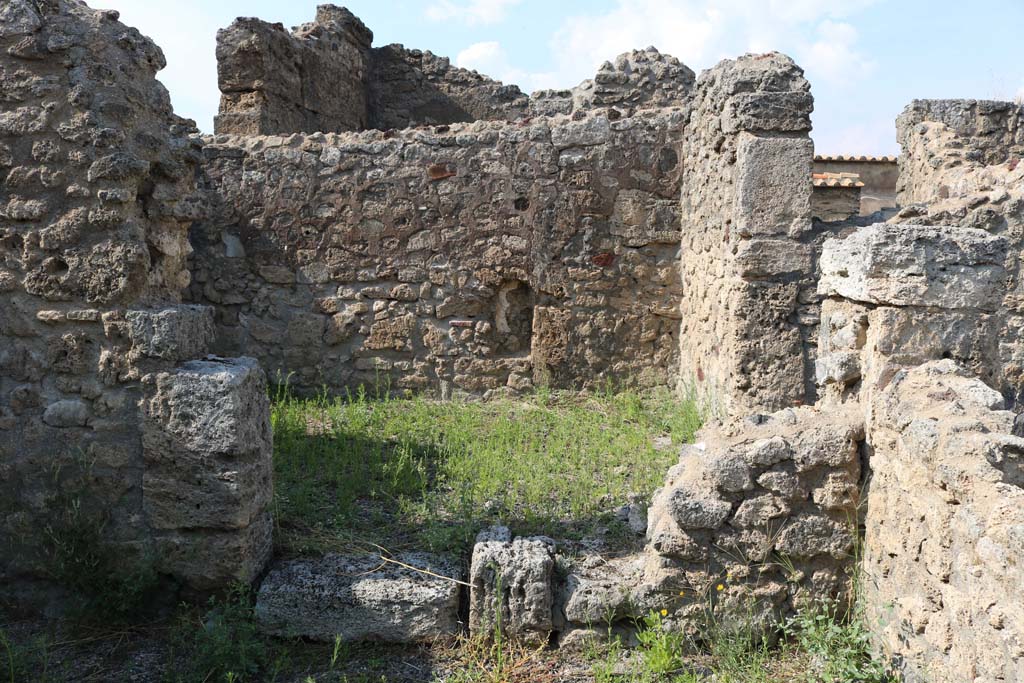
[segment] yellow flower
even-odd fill
[[[662,609],[660,613],[663,617],[668,615],[668,610],[666,609]]]
[[[724,590],[725,588],[726,587],[722,584],[720,583],[716,586],[716,590],[720,592]]]
[[[682,589],[679,593],[680,598],[685,596],[685,591],[683,590]]]

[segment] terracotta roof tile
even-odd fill
[[[827,173],[812,173],[812,180],[814,187],[836,187],[857,188],[864,187],[864,183],[860,179],[859,174],[846,172],[838,173],[831,172]]]
[[[814,160],[821,162],[864,162],[887,163],[893,163],[897,162],[898,157],[894,155],[881,156],[861,155],[815,155]]]

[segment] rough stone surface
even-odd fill
[[[263,545],[251,545],[227,577],[210,571],[210,567],[221,569],[215,560],[202,555],[211,545],[204,535],[221,536],[219,543],[232,543],[228,536],[249,537],[251,526],[269,523],[272,495],[272,449],[266,381],[256,361],[244,358],[191,361],[173,371],[143,378],[148,391],[144,402],[143,458],[146,466],[142,478],[143,506],[151,526],[160,534],[186,531],[196,551],[184,578],[198,588],[206,589],[236,581],[251,581],[262,569],[271,552],[269,532],[258,539]],[[185,537],[178,538],[177,545],[185,544]]]
[[[615,558],[605,558],[596,553],[573,557],[568,566],[564,579],[558,583],[555,601],[556,624],[561,635],[560,646],[576,637],[571,634],[578,631],[591,629],[604,630],[607,634],[607,629],[646,616],[643,605],[643,597],[636,594],[637,588],[641,585],[645,558],[639,554]]]
[[[722,600],[741,602],[753,595],[760,608],[777,620],[814,595],[847,596],[850,588],[847,570],[852,558],[861,477],[859,446],[864,437],[862,419],[855,410],[841,409],[824,412],[806,408],[788,409],[751,421],[737,418],[702,430],[699,445],[684,448],[678,465],[670,470],[665,486],[656,493],[648,513],[646,561],[641,581],[631,589],[632,602],[644,605],[643,595],[654,596],[649,608],[670,608],[672,622],[682,624],[700,615],[707,595],[720,582],[725,588]],[[786,558],[789,564],[770,561],[776,554]]]
[[[154,475],[143,455],[142,376],[174,372],[174,363],[203,356],[211,339],[213,314],[209,308],[180,306],[181,292],[189,284],[187,230],[201,209],[195,190],[196,165],[200,158],[192,124],[173,115],[166,90],[154,77],[165,64],[161,50],[137,31],[118,22],[118,12],[93,10],[77,0],[20,1],[0,5],[0,548],[0,583],[4,588],[52,574],[40,529],[51,527],[59,534],[73,500],[82,523],[101,529],[102,548],[128,573],[138,561],[154,560],[163,572],[189,583],[190,576],[251,577],[263,567],[271,530],[268,517],[249,524],[246,538],[190,528],[164,530],[157,510],[144,504],[146,481]],[[169,476],[160,481],[167,497],[186,483]],[[211,407],[194,401],[197,415]],[[238,489],[237,498],[246,500],[251,492]]]
[[[679,226],[677,195],[681,170],[677,149],[682,112],[663,108],[612,121],[603,111],[574,120],[564,117],[538,119],[522,126],[498,122],[454,124],[445,129],[282,137],[207,137],[204,170],[210,216],[192,230],[194,280],[190,300],[218,308],[216,352],[257,357],[271,376],[289,374],[295,388],[345,390],[363,384],[389,384],[393,390],[425,390],[440,394],[518,391],[541,383],[557,387],[593,387],[609,380],[648,385],[672,385],[678,368]],[[230,239],[242,242],[244,258],[226,253]]]
[[[1021,458],[1024,440],[1012,435],[1014,414],[1002,409],[1000,395],[951,361],[933,361],[898,375],[871,396],[872,475],[864,546],[865,598],[871,622],[880,624],[879,645],[903,667],[910,681],[1009,681],[1024,678],[1021,636],[1024,632],[1024,601],[1020,593],[1024,497]]]
[[[903,151],[899,158],[898,192],[901,206],[933,201],[965,193],[950,177],[972,168],[997,167],[1024,157],[1024,108],[1020,103],[977,100],[913,100],[897,118],[897,137]]]
[[[273,566],[259,588],[255,612],[260,630],[266,634],[285,637],[300,637],[329,642],[339,636],[345,641],[378,641],[394,643],[429,642],[445,636],[455,636],[463,629],[459,619],[459,592],[460,568],[451,559],[423,553],[410,553],[393,558],[422,572],[383,561],[379,555],[328,555],[320,559],[286,561]]]
[[[445,124],[483,120],[515,120],[527,116],[529,100],[517,86],[502,84],[476,72],[452,66],[448,58],[435,55],[429,51],[410,50],[401,45],[390,45],[373,49],[370,53],[370,70],[367,85],[370,112],[369,127],[385,130],[412,126]]]
[[[904,150],[900,157],[900,203],[904,208],[891,222],[980,229],[1006,240],[1007,247],[1004,265],[1006,277],[989,306],[995,314],[983,322],[984,328],[978,334],[991,349],[991,358],[980,366],[975,360],[965,364],[1009,398],[1019,402],[1024,396],[1024,348],[1021,333],[1024,328],[1020,256],[1024,242],[1024,154],[1024,110],[1019,103],[964,100],[914,101],[897,120],[898,138]],[[971,329],[946,323],[944,336],[971,337]],[[948,357],[962,358],[963,352]]]
[[[807,135],[812,101],[803,72],[787,57],[774,53],[724,61],[699,76],[683,143],[682,221],[683,243],[681,269],[684,283],[680,338],[681,384],[729,414],[750,409],[778,409],[813,399],[813,342],[817,333],[817,300],[814,295],[818,234],[812,229],[810,199],[813,147]]]
[[[554,542],[546,538],[516,538],[512,540],[482,540],[474,546],[470,569],[469,628],[471,633],[491,637],[500,621],[503,635],[528,643],[546,644],[554,626],[553,617],[554,597],[553,592]]]
[[[174,361],[192,360],[203,356],[214,340],[214,310],[209,307],[190,305],[180,305],[153,311],[133,310],[125,314],[133,350],[145,357]]]
[[[718,606],[750,607],[765,627],[816,596],[848,596],[862,483],[869,481],[864,556],[866,602],[880,648],[913,681],[995,683],[1023,678],[1021,441],[1016,413],[1024,396],[1024,296],[1020,278],[1024,228],[1024,111],[1018,103],[915,100],[899,118],[899,215],[812,221],[809,85],[794,62],[776,53],[726,60],[695,79],[689,68],[653,49],[625,53],[575,90],[524,94],[425,51],[371,47],[372,35],[347,9],[321,5],[315,20],[294,30],[242,18],[219,35],[220,130],[241,134],[201,137],[173,112],[154,74],[164,65],[160,50],[137,32],[75,0],[11,1],[0,6],[0,539],[0,585],[46,572],[31,540],[74,498],[125,561],[151,556],[162,572],[201,592],[258,576],[269,557],[272,535],[270,446],[265,377],[253,359],[202,359],[211,340],[217,351],[246,352],[305,389],[383,382],[393,389],[482,394],[606,383],[681,384],[719,416],[681,456],[647,512],[647,548],[635,557],[556,559],[553,542],[493,530],[480,536],[471,563],[469,627],[541,643],[557,632],[566,648],[593,639],[597,620],[618,628],[653,609],[669,609],[668,624],[686,629],[714,589]],[[261,589],[259,612],[267,632],[324,639],[424,640],[458,631],[458,589],[452,581],[362,558],[334,556],[278,566]],[[404,561],[456,577],[448,560],[409,555]],[[623,512],[638,527],[641,504]]]
[[[215,132],[247,135],[355,131],[371,128],[385,130],[476,121],[518,121],[534,116],[566,115],[613,107],[618,115],[631,114],[637,109],[685,106],[694,82],[694,72],[675,58],[650,47],[625,53],[602,65],[596,75],[570,90],[540,91],[529,98],[516,86],[503,84],[479,73],[453,66],[448,58],[397,44],[371,48],[372,33],[347,10],[331,5],[319,5],[315,20],[288,32],[282,25],[241,17],[217,35],[218,72],[221,101]]]
[[[571,90],[544,90],[533,93],[530,99],[530,110],[537,115],[567,114],[602,107],[609,107],[629,111],[636,109],[687,105],[695,80],[695,73],[674,57],[661,53],[654,46],[643,50],[634,50],[621,54],[611,61],[604,62],[593,79],[586,80]]]
[[[221,91],[220,109],[215,121],[215,130],[220,133],[255,134],[359,130],[366,128],[368,117],[366,82],[372,33],[346,9],[330,5],[319,5],[315,20],[288,33],[281,24],[272,24],[253,18],[240,18],[217,34],[218,85]]]
[[[999,306],[1006,275],[1004,268],[1008,241],[979,229],[891,224],[877,224],[859,230],[843,240],[828,240],[823,247],[819,293],[865,303],[899,306],[917,306],[950,309],[974,308],[991,311]]]

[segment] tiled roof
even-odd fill
[[[864,187],[864,183],[860,179],[859,174],[842,172],[844,173],[816,173],[812,174],[812,179],[814,187],[833,187],[856,188]]]
[[[890,155],[886,156],[854,155],[816,155],[814,158],[815,161],[824,162],[866,162],[889,163],[895,163],[897,160],[897,156]]]

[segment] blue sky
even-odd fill
[[[541,87],[570,87],[593,75],[600,63],[624,51],[651,45],[676,56],[698,72],[723,58],[775,49],[789,54],[806,70],[816,102],[813,133],[818,153],[897,153],[893,119],[911,99],[953,97],[1008,99],[1024,96],[1024,62],[1020,32],[1024,22],[1024,0],[655,0],[348,0],[344,3],[372,29],[376,46],[396,42],[448,56],[456,63],[518,85],[528,92]],[[177,0],[171,4],[151,0],[88,0],[92,6],[120,10],[123,22],[137,27],[163,47],[169,66],[158,76],[167,85],[178,114],[195,119],[202,130],[210,131],[218,100],[214,51],[216,30],[242,14],[293,26],[313,18],[317,0]]]

